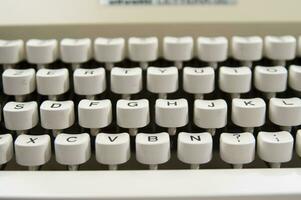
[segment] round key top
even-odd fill
[[[92,95],[96,95],[102,93],[106,90],[106,74],[104,68],[85,69],[79,68],[75,70],[73,74],[74,92],[79,95],[88,95],[86,96]]]
[[[301,130],[298,130],[296,136],[296,152],[299,157],[301,157]]]
[[[285,131],[280,131],[282,132],[259,132],[257,138],[257,151],[260,158],[265,161],[270,163],[272,166],[276,167],[280,167],[280,163],[284,163],[290,161],[292,157],[294,140],[292,136],[289,132]]]
[[[112,92],[119,94],[128,94],[126,95],[139,93],[142,89],[142,69],[140,68],[124,68],[114,67],[111,71],[111,88]]]
[[[172,61],[174,61],[178,68],[182,68],[182,61],[187,61],[192,59],[193,53],[193,39],[194,38],[186,36],[188,37],[164,37],[163,42],[163,55],[165,59]]]
[[[73,125],[75,116],[74,115],[74,105],[73,101],[51,101],[47,100],[42,103],[40,107],[41,126],[46,129],[51,129],[55,130],[60,129],[64,129],[68,128]]]
[[[141,99],[139,100],[118,100],[117,102],[116,109],[117,125],[124,128],[135,129],[144,127],[149,124],[150,118],[149,107],[149,103],[147,99]],[[134,131],[130,133],[131,135],[136,134],[136,130],[131,130]]]
[[[282,92],[286,90],[287,80],[287,71],[285,67],[279,66],[268,67],[262,66],[256,66],[255,68],[254,83],[255,87],[260,91],[268,93]]]
[[[62,39],[60,43],[60,48],[61,58],[63,62],[68,63],[82,63],[86,62],[90,59],[91,55],[91,40],[88,38],[75,39],[69,38],[64,38],[66,39]]]
[[[61,164],[64,165],[69,165],[72,169],[76,169],[77,167],[76,166],[82,164],[86,162],[90,159],[91,153],[90,137],[89,134],[85,133],[79,134],[71,134],[61,133],[56,137],[54,142],[55,150],[56,161]]]
[[[130,156],[130,138],[128,133],[111,134],[105,133],[101,133],[97,135],[95,142],[95,146],[96,160],[100,163],[111,166],[111,170],[117,167],[116,165],[122,164],[127,162],[129,160]]]
[[[262,58],[263,46],[263,41],[261,37],[257,36],[243,37],[237,36],[233,36],[232,39],[232,54],[235,59],[241,61],[248,61],[250,62],[259,60]]]
[[[294,98],[274,98],[270,99],[269,104],[269,117],[272,122],[280,126],[297,126],[301,124],[301,99],[296,97]]]
[[[264,100],[260,98],[244,99],[238,99],[236,98],[232,100],[232,113],[231,115],[233,123],[241,127],[258,127],[264,125],[265,121],[266,107],[265,101]]]
[[[23,60],[24,56],[24,42],[21,40],[0,40],[0,63],[3,64],[15,64]]]
[[[222,91],[227,93],[238,94],[245,93],[249,92],[251,88],[252,74],[252,73],[249,67],[224,67],[224,66],[219,68],[219,86]]]
[[[26,95],[31,93],[35,90],[36,86],[36,80],[35,71],[32,67],[28,69],[7,69],[3,72],[2,76],[3,90],[5,94],[10,95],[16,95],[14,96],[21,95]]]
[[[158,38],[154,37],[141,38],[135,37],[131,37],[128,41],[128,46],[129,58],[134,61],[141,62],[148,62],[156,60],[158,56]]]
[[[220,155],[223,161],[234,165],[235,168],[241,168],[243,164],[247,164],[252,162],[254,160],[255,154],[255,139],[252,133],[246,132],[242,133],[222,133],[220,137]]]
[[[191,164],[192,167],[196,165],[197,165],[197,169],[199,164],[202,164],[207,163],[211,160],[212,156],[212,153],[213,143],[211,134],[206,132],[202,133],[192,133],[180,132],[178,136],[177,155],[180,161],[184,162],[185,163]]]
[[[224,127],[227,123],[227,104],[225,100],[219,99],[217,100],[195,100],[194,105],[194,122],[198,127],[208,129],[213,129],[220,128]],[[211,133],[214,134],[214,131]]]
[[[57,59],[58,55],[58,47],[57,40],[53,39],[47,40],[43,40],[31,39],[26,42],[26,50],[27,60],[29,63],[36,64],[48,64],[53,62]]]
[[[112,119],[112,105],[110,100],[90,100],[84,99],[79,102],[78,107],[78,118],[79,124],[81,127],[88,128],[102,128],[107,126],[111,123]]]
[[[168,100],[162,99],[157,99],[156,101],[155,108],[155,112],[156,124],[162,127],[173,128],[185,126],[188,122],[188,103],[186,99],[172,99]]]
[[[43,135],[19,135],[16,140],[14,145],[15,147],[16,161],[19,165],[31,167],[37,167],[43,165],[49,161],[51,156],[51,143],[50,136],[45,134]]]
[[[27,130],[31,129],[37,125],[39,120],[38,113],[38,107],[37,102],[31,101],[33,102],[10,102],[6,103],[3,109],[3,112],[5,125],[7,129],[16,131]]]
[[[178,69],[175,67],[148,67],[147,72],[147,90],[153,93],[172,93],[177,91],[178,89]]]
[[[214,71],[211,67],[197,68],[189,67],[185,67],[183,71],[183,87],[184,91],[194,94],[205,94],[213,92],[215,87],[215,75]]]
[[[152,169],[157,169],[157,165],[165,163],[170,159],[170,141],[168,133],[164,132],[160,133],[151,133],[153,134],[139,133],[136,137],[136,157],[137,161],[143,164],[149,165],[151,170]]]
[[[296,52],[296,41],[295,37],[288,35],[284,36],[266,36],[265,39],[265,54],[267,57],[268,58],[274,60],[290,60],[295,58]]]
[[[1,135],[0,136],[0,165],[6,164],[8,162],[12,159],[14,151],[13,150],[13,139],[11,135],[9,134],[3,134]]]
[[[112,62],[110,63],[118,62],[122,61],[124,58],[125,45],[125,41],[124,38],[104,38],[98,37],[100,38],[96,38],[94,42],[94,53],[95,59],[99,62]]]
[[[197,42],[197,46],[198,58],[201,60],[208,62],[221,62],[227,59],[228,47],[228,42],[227,38],[223,37],[198,37]]]
[[[290,65],[289,70],[289,83],[288,83],[291,88],[296,91],[300,92],[301,90],[301,66],[297,65]]]
[[[63,94],[69,90],[69,73],[67,68],[63,68],[59,69],[39,69],[36,75],[37,83],[37,90],[39,94],[44,95],[59,95]]]

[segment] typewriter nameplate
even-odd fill
[[[233,5],[237,3],[237,0],[99,0],[100,4],[103,5],[116,6],[120,6],[120,5],[124,6],[129,5],[127,6],[142,5],[188,5]]]

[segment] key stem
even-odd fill
[[[199,164],[191,164],[190,167],[190,169],[195,170],[199,169],[200,165],[199,167]]]
[[[151,164],[150,166],[149,164],[149,169],[152,170],[157,170],[158,169],[158,165],[156,164]]]

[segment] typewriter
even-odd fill
[[[108,200],[127,199],[242,200],[280,199],[301,200],[301,59],[301,17],[300,12],[301,0],[175,0],[29,0],[25,1],[1,0],[0,5],[0,57],[1,83],[0,102],[1,106],[0,141],[0,199],[43,199],[48,200],[69,199]]]

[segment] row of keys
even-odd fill
[[[40,166],[45,164],[50,160],[51,154],[51,140],[49,135],[22,135],[18,136],[14,143],[11,134],[0,135],[0,165],[8,162],[13,157],[13,146],[14,146],[16,157],[16,162],[20,165],[35,169]],[[61,133],[55,138],[54,143],[56,161],[61,164],[69,166],[69,169],[77,169],[79,165],[83,164],[89,160],[91,156],[90,136],[86,133],[78,134],[71,134]],[[281,163],[289,162],[292,158],[294,141],[292,135],[285,130],[280,132],[259,132],[257,138],[257,151],[260,158],[265,161],[271,164],[272,167],[280,167]],[[192,168],[198,168],[200,164],[208,163],[212,159],[213,142],[211,134],[206,132],[200,133],[193,133],[179,132],[177,143],[177,151],[178,159],[183,162],[191,165]],[[255,136],[247,131],[242,133],[222,133],[220,136],[220,155],[223,161],[232,165],[236,168],[241,168],[243,164],[249,164],[254,160],[255,154]],[[130,138],[128,133],[109,134],[107,133],[99,133],[95,140],[95,152],[96,160],[102,164],[109,165],[109,169],[117,169],[117,165],[125,163],[129,160],[131,152],[130,145]],[[170,159],[170,136],[165,132],[160,133],[138,133],[135,139],[136,151],[136,158],[139,163],[149,165],[151,169],[157,169],[158,165],[165,163]],[[301,157],[301,131],[298,130],[296,140],[296,152]]]
[[[258,36],[243,37],[235,36],[232,39],[232,54],[234,58],[240,61],[244,61],[247,65],[251,65],[252,61],[256,61],[261,59],[263,54],[263,45],[265,50],[265,54],[267,58],[278,61],[283,64],[284,61],[293,59],[296,55],[297,43],[296,38],[292,36],[267,36],[263,39]],[[98,38],[94,40],[94,47],[93,49],[95,61],[106,63],[109,68],[114,63],[122,61],[125,56],[125,38]],[[228,40],[224,37],[198,37],[196,42],[198,58],[203,61],[208,62],[214,66],[219,62],[226,60],[228,56]],[[78,64],[86,62],[92,58],[92,42],[90,38],[74,39],[69,38],[60,40],[60,57],[63,62],[74,64]],[[163,57],[168,60],[173,61],[179,68],[183,67],[181,62],[191,60],[193,56],[194,47],[194,42],[192,37],[163,37]],[[49,64],[57,60],[59,56],[57,40],[53,39],[47,40],[43,40],[31,39],[26,42],[26,51],[27,61],[34,64],[43,65]],[[133,61],[140,62],[143,68],[147,67],[147,63],[158,59],[158,37],[149,37],[145,38],[131,37],[128,41],[128,57]],[[24,48],[24,42],[21,40],[15,40],[11,41],[5,40],[0,40],[0,64],[15,64],[21,61],[25,57]],[[301,55],[301,45],[299,45],[299,51]]]
[[[116,107],[116,122],[119,127],[130,129],[130,134],[135,135],[138,129],[148,125],[150,121],[150,108],[148,99],[141,99],[139,100],[118,100]],[[157,99],[155,105],[155,123],[159,126],[168,128],[170,134],[175,135],[175,128],[182,127],[188,124],[189,118],[188,109],[188,101],[185,99],[175,99],[171,100],[161,99]],[[264,100],[260,98],[246,99],[240,99],[236,98],[232,100],[231,116],[233,123],[240,127],[249,128],[259,127],[265,124],[266,108],[266,104]],[[194,117],[193,121],[198,127],[212,130],[224,127],[227,123],[227,114],[228,110],[226,101],[221,99],[215,100],[195,100],[193,113]],[[47,100],[41,104],[40,109],[41,126],[46,129],[55,130],[60,130],[68,128],[72,126],[75,120],[74,104],[73,101],[51,101]],[[9,102],[3,107],[4,121],[7,129],[15,131],[30,130],[38,124],[38,104],[35,102]],[[103,128],[111,124],[112,120],[112,105],[110,100],[90,100],[84,99],[79,102],[78,107],[78,115],[79,125],[85,128],[96,129]],[[301,124],[301,98],[272,98],[269,102],[269,119],[275,124],[285,129],[293,126],[297,126]]]
[[[12,95],[16,96],[28,95],[36,90],[39,94],[51,97],[66,93],[70,88],[69,72],[67,68],[53,69],[40,69],[36,72],[32,67],[28,69],[8,69],[3,72],[2,77],[3,87],[5,95]],[[269,97],[275,96],[276,93],[285,91],[288,85],[293,89],[297,91],[301,91],[301,66],[291,65],[288,70],[282,66],[265,67],[263,66],[256,66],[254,70],[254,85],[256,89],[264,93]],[[250,68],[246,67],[226,67],[224,66],[219,68],[218,83],[221,91],[231,94],[236,97],[251,90],[252,82],[252,72]],[[143,77],[141,68],[124,68],[114,67],[110,73],[110,88],[112,92],[123,95],[124,98],[130,98],[130,95],[140,93],[143,88]],[[176,92],[179,87],[179,70],[175,67],[148,67],[146,78],[146,89],[151,92],[159,94],[162,99],[166,94]],[[104,68],[87,69],[77,68],[73,74],[74,92],[79,95],[94,96],[103,93],[106,89],[106,73]],[[188,93],[194,94],[199,98],[205,94],[213,92],[215,88],[215,75],[214,70],[210,67],[197,68],[189,67],[185,67],[183,71],[183,89]]]

